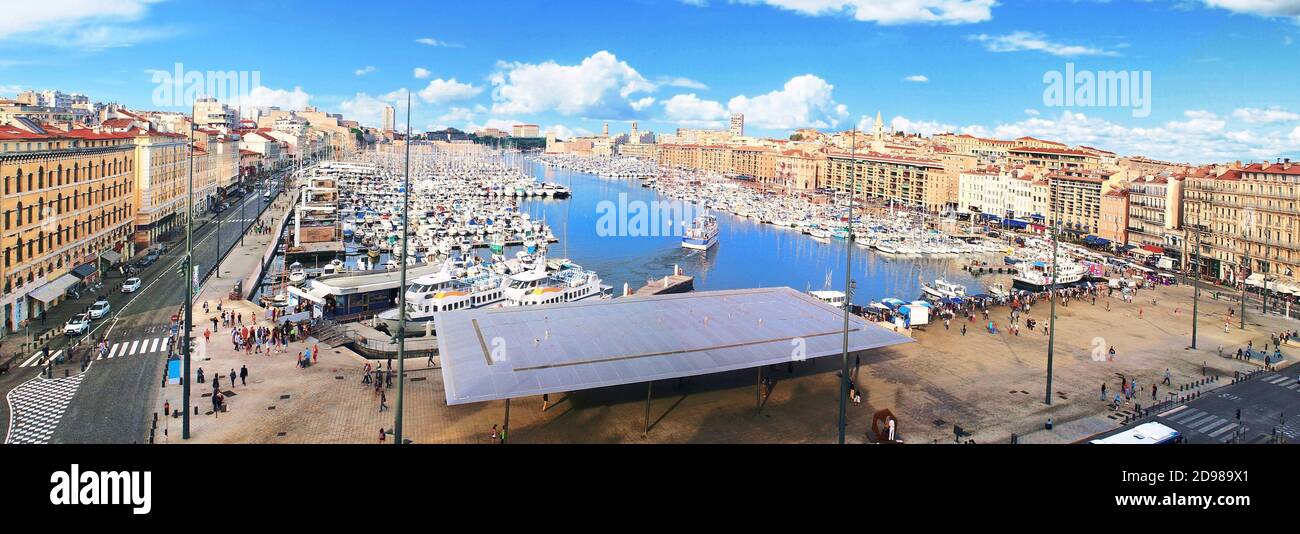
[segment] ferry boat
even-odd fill
[[[548,274],[543,267],[511,276],[508,286],[505,290],[505,306],[524,306],[550,304],[576,301],[592,297],[601,297],[606,296],[605,288],[600,285],[601,280],[596,273],[575,267],[562,270],[553,274]]]
[[[1013,277],[1013,286],[1034,291],[1040,291],[1050,288],[1053,282],[1052,277],[1052,266],[1046,261],[1027,261],[1019,264],[1019,270]],[[1084,267],[1076,262],[1062,258],[1058,263],[1055,282],[1058,287],[1072,284],[1081,280],[1086,273]]]
[[[699,250],[707,250],[718,243],[718,235],[719,231],[716,217],[709,215],[702,215],[695,220],[690,228],[686,230],[682,240],[682,247],[685,248]]]
[[[940,300],[948,298],[962,298],[966,296],[966,289],[963,285],[948,282],[942,279],[936,279],[933,284],[922,284],[922,290],[924,295],[935,300]]]
[[[406,295],[407,314],[406,319],[406,332],[410,335],[422,335],[426,332],[435,332],[434,317],[438,312],[462,310],[487,307],[501,303],[505,299],[506,278],[490,272],[462,279],[456,279],[445,272],[418,280],[408,288]],[[391,333],[397,334],[400,319],[397,307],[381,313],[378,317]]]

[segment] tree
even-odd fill
[[[799,133],[793,133],[789,138],[790,141],[793,141],[798,142],[803,140],[803,135]]]

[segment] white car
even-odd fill
[[[89,330],[91,323],[85,314],[79,314],[72,317],[66,324],[64,328],[64,334],[68,336],[85,334]]]
[[[138,290],[141,286],[141,279],[132,277],[126,280],[122,285],[121,291],[124,293],[132,293]]]
[[[110,312],[111,308],[110,304],[107,301],[101,300],[92,305],[89,310],[89,319],[99,319],[105,317]]]

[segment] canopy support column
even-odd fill
[[[650,405],[652,394],[653,381],[649,381],[647,384],[647,394],[644,412],[644,422],[643,437],[648,436],[648,432],[650,424]]]
[[[501,443],[504,444],[506,443],[506,439],[508,435],[509,424],[510,408],[510,400],[508,397],[505,401],[504,421],[503,428],[501,436]]]
[[[762,389],[763,367],[759,366],[757,369],[756,394],[756,411],[761,411],[762,403]]]

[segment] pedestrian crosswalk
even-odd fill
[[[1262,379],[1264,382],[1294,391],[1300,390],[1300,379],[1298,379],[1283,375],[1278,375],[1273,377]]]
[[[117,342],[110,345],[108,351],[102,354],[96,353],[95,359],[99,360],[160,353],[165,353],[169,348],[171,341],[168,336],[148,338]],[[48,361],[41,357],[45,354],[38,351],[20,363],[18,367],[27,367],[34,368],[43,366]],[[49,360],[57,359],[64,351],[60,350],[50,353]]]
[[[9,392],[7,398],[11,412],[11,424],[5,440],[5,444],[44,444],[48,442],[76,392],[84,375],[79,374],[68,377],[55,379],[36,378],[20,385]]]
[[[1239,424],[1229,419],[1191,407],[1185,407],[1185,409],[1174,410],[1161,415],[1166,421],[1176,423],[1187,433],[1195,432],[1203,434],[1212,439],[1225,443],[1231,440],[1233,436],[1232,431],[1238,428]]]

